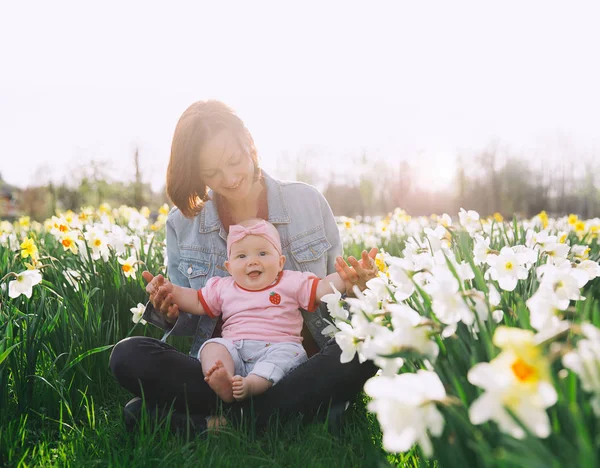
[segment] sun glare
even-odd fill
[[[436,191],[444,191],[452,188],[456,180],[456,160],[453,154],[445,152],[439,152],[431,155],[422,155],[419,164],[415,167],[415,171],[418,175],[421,186],[429,190]]]

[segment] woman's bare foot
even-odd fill
[[[220,428],[226,427],[227,423],[226,419],[222,416],[210,416],[206,418],[207,424],[207,429],[216,433],[218,433]]]
[[[232,377],[232,386],[233,396],[236,400],[240,401],[246,399],[249,395],[249,384],[246,378],[238,375]]]
[[[217,360],[214,366],[207,371],[204,379],[213,390],[224,402],[229,403],[233,402],[234,398],[232,388],[232,377],[223,364],[221,360]]]

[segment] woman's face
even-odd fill
[[[254,173],[255,169],[248,150],[244,149],[229,131],[223,130],[207,143],[200,154],[200,175],[203,182],[215,192],[229,200],[242,200],[248,196],[254,181]]]

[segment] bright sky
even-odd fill
[[[501,2],[331,2],[321,1],[283,2],[110,2],[13,2],[0,1],[0,173],[8,183],[23,186],[68,179],[93,159],[109,160],[112,178],[133,178],[132,150],[139,145],[145,178],[157,189],[163,184],[174,126],[184,109],[198,99],[217,98],[233,106],[253,134],[265,169],[277,172],[284,154],[293,157],[311,153],[317,171],[328,174],[335,167],[339,174],[352,173],[352,158],[362,153],[394,163],[404,159],[421,162],[420,182],[434,186],[447,185],[456,153],[481,149],[494,140],[541,159],[557,152],[564,141],[586,155],[600,155],[600,63],[598,59],[600,6],[598,2],[505,1]]]

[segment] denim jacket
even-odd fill
[[[272,178],[263,172],[266,187],[269,214],[268,219],[277,229],[281,238],[283,255],[287,258],[283,269],[312,272],[321,279],[334,271],[335,258],[343,253],[339,231],[329,205],[321,193],[313,187],[304,183],[281,181]],[[167,223],[167,268],[170,281],[177,285],[201,289],[212,276],[228,276],[224,264],[227,255],[226,244],[227,234],[219,218],[215,203],[210,199],[194,219],[185,218],[176,207],[169,213]],[[217,319],[180,312],[179,317],[174,325],[167,324],[162,315],[148,303],[143,319],[166,330],[163,341],[169,336],[194,336],[190,354],[196,356],[203,342],[213,335]],[[313,314],[301,310],[305,324],[320,348],[330,339],[320,332],[328,325],[322,318],[328,317],[326,305],[322,304]]]

